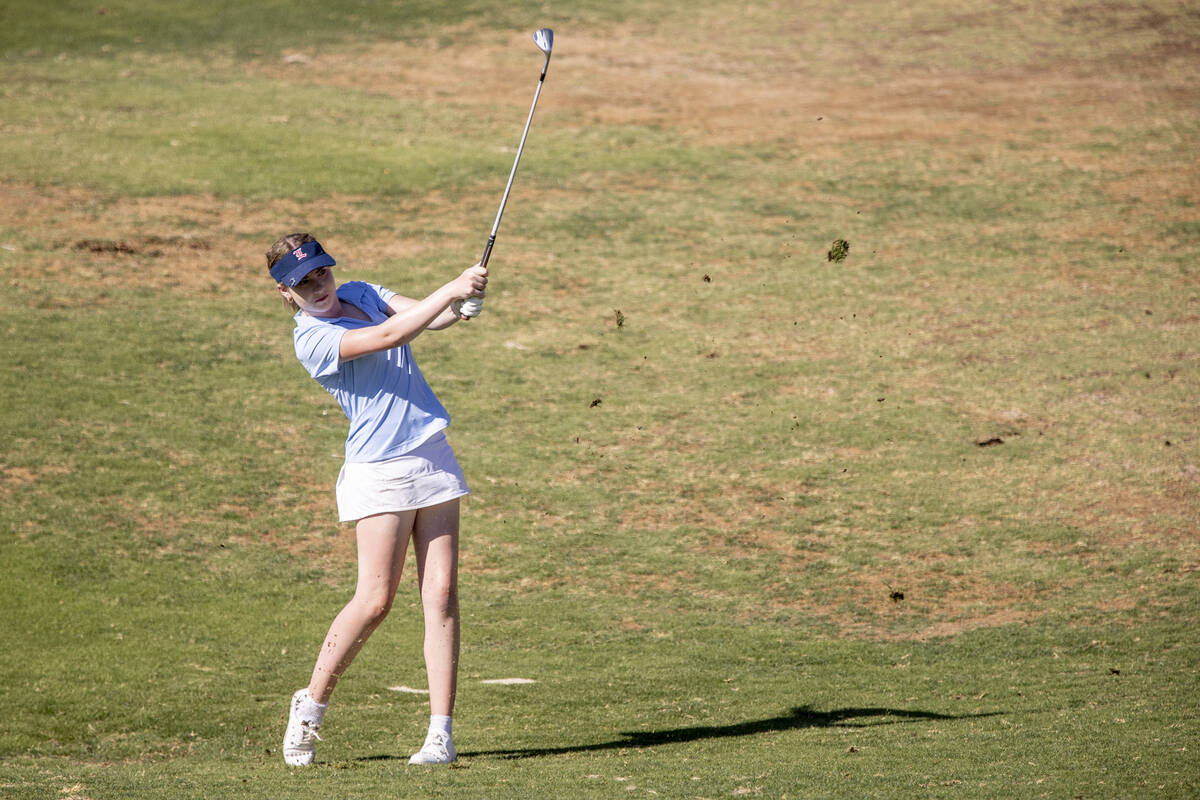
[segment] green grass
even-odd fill
[[[502,170],[503,158],[451,150],[436,143],[438,129],[452,124],[449,115],[429,117],[418,105],[318,88],[307,89],[301,98],[301,110],[271,82],[227,73],[180,85],[177,64],[148,64],[129,77],[122,61],[82,60],[69,64],[69,85],[62,85],[63,64],[12,68],[13,85],[5,92],[10,112],[5,123],[17,129],[16,136],[6,137],[5,179],[60,185],[96,186],[127,194],[207,192],[218,195],[270,196],[282,182],[298,198],[313,199],[336,191],[384,195],[431,191]],[[412,137],[419,145],[399,148],[404,137]],[[201,65],[193,62],[188,69],[203,72]]]
[[[1126,9],[1100,3],[1003,10],[988,4],[705,3],[693,8],[633,0],[534,10],[494,4],[165,4],[6,6],[0,14],[0,272],[10,313],[0,325],[0,557],[5,565],[0,654],[0,796],[17,798],[504,797],[1188,797],[1197,795],[1198,602],[1197,221],[1194,11],[1166,0]],[[556,27],[556,53],[493,261],[494,282],[483,318],[415,343],[424,371],[455,418],[450,436],[474,490],[465,505],[462,563],[464,637],[454,770],[408,769],[428,711],[424,698],[387,688],[424,685],[418,608],[409,576],[395,609],[340,686],[315,770],[287,771],[278,753],[287,697],[305,681],[325,627],[354,587],[353,552],[331,502],[346,423],[291,356],[290,325],[262,273],[262,252],[281,232],[309,226],[336,252],[342,277],[375,280],[412,295],[428,291],[479,256],[532,89],[537,54],[513,47],[540,23]],[[312,65],[281,65],[281,54],[320,34]],[[538,683],[504,688],[480,681],[515,675]],[[836,239],[850,242],[844,262],[826,258]]]
[[[220,53],[252,58],[272,49],[290,47],[316,50],[379,41],[433,41],[444,45],[488,34],[487,30],[522,28],[533,9],[511,7],[484,0],[470,0],[449,6],[428,0],[398,3],[363,0],[334,4],[316,1],[239,3],[221,0],[183,5],[157,0],[142,0],[104,5],[63,0],[49,5],[16,0],[5,5],[0,21],[4,22],[0,53],[12,57],[57,53],[142,51],[201,54]],[[618,20],[638,7],[636,3],[606,1],[575,3],[570,11],[542,7],[537,13],[565,22],[588,23]]]

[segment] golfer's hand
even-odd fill
[[[451,308],[460,319],[468,319],[478,315],[482,309],[482,299],[485,295],[488,281],[488,273],[486,267],[476,264],[463,272],[452,284],[452,289],[455,299],[451,304]]]

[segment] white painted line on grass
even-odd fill
[[[425,689],[420,689],[402,685],[398,686],[387,687],[391,691],[416,694],[429,694],[429,690]]]
[[[482,680],[480,683],[498,685],[509,685],[532,684],[537,682],[532,679],[513,677],[515,678],[506,678]]]

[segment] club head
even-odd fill
[[[548,28],[542,28],[533,33],[533,39],[535,44],[542,52],[548,56],[550,55],[553,43],[553,31]]]

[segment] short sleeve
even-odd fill
[[[295,349],[297,357],[313,379],[330,376],[337,373],[340,365],[340,341],[346,331],[338,326],[318,323],[298,328],[295,333]]]
[[[389,314],[389,309],[388,304],[391,299],[396,296],[396,293],[382,286],[374,284],[366,283],[365,286],[369,288],[370,292],[375,296],[378,310],[385,315]]]

